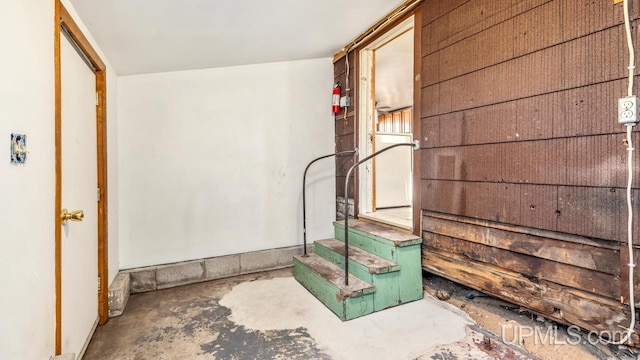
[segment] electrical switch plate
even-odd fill
[[[350,107],[351,105],[351,100],[349,96],[342,96],[340,99],[340,106],[341,108]]]
[[[25,164],[27,156],[26,145],[26,134],[21,134],[11,133],[11,164]]]
[[[629,97],[620,98],[618,101],[618,122],[622,124],[634,124],[638,122],[638,97],[634,96],[627,96]]]

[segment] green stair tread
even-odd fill
[[[390,261],[354,246],[349,245],[349,259],[358,263],[368,268],[370,274],[378,274],[399,271],[400,267],[397,263]],[[344,256],[344,242],[336,239],[332,238],[330,239],[318,240],[314,242]]]
[[[357,230],[393,242],[396,247],[403,247],[422,243],[422,238],[400,229],[376,223],[354,219],[349,221],[349,228]],[[344,220],[335,222],[343,227],[344,227]]]
[[[347,297],[354,298],[370,294],[375,292],[375,287],[358,278],[351,274],[349,274],[349,285],[344,285],[344,270],[325,259],[315,254],[309,254],[308,256],[298,255],[294,256],[295,259],[316,273],[339,289],[341,296],[345,298]]]

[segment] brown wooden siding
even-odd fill
[[[335,115],[335,137],[336,151],[354,150],[356,141],[355,136],[355,90],[356,86],[355,82],[356,76],[355,57],[353,52],[349,54],[349,83],[352,106],[347,109],[341,108],[341,112]],[[336,188],[337,196],[344,197],[344,186],[346,174],[348,170],[354,163],[354,157],[336,157],[335,161],[336,165]],[[342,91],[342,96],[346,96],[346,57],[334,63],[334,82],[340,83]],[[353,198],[355,185],[351,185],[348,198]],[[347,115],[345,120],[345,110]]]
[[[524,306],[553,319],[595,330],[610,330],[611,320],[622,314],[625,320],[616,320],[614,327],[628,326],[629,310],[619,300],[627,301],[626,201],[626,150],[623,142],[625,127],[616,123],[616,99],[625,95],[627,50],[624,37],[622,6],[605,1],[587,2],[572,0],[523,1],[473,0],[448,2],[425,0],[423,4],[421,117],[423,237],[423,267],[427,270]],[[634,204],[640,203],[640,165],[634,171]],[[640,244],[640,227],[635,226],[635,243]],[[635,0],[633,6],[638,17],[640,1]]]
[[[421,28],[415,32],[420,38],[421,89],[414,119],[417,138],[421,139],[420,196],[423,213],[423,269],[520,305],[555,320],[593,330],[620,330],[628,325],[629,314],[627,290],[628,260],[626,245],[626,155],[623,126],[616,123],[616,99],[626,95],[627,50],[624,36],[622,5],[610,1],[546,0],[423,0],[421,7]],[[353,116],[345,127],[340,116],[336,120],[336,148],[352,145],[356,135]],[[640,203],[640,162],[637,156],[632,196],[635,205]],[[338,192],[341,196],[347,164],[345,160],[337,165]],[[640,257],[640,210],[635,215],[636,263]],[[336,79],[344,79],[344,58],[336,63]],[[640,0],[632,0],[632,17],[640,17]],[[639,20],[634,23],[634,37],[640,39]],[[640,137],[634,128],[634,143],[640,145]],[[636,347],[640,343],[634,334]]]
[[[585,3],[567,0],[545,1],[521,1],[509,6],[507,2],[470,0],[444,5],[429,0],[423,3],[422,174],[430,189],[422,192],[425,209],[497,221],[506,209],[512,209],[500,219],[513,224],[571,233],[614,241],[625,241],[623,191],[626,180],[624,127],[616,123],[616,98],[624,95],[626,50],[623,36],[621,6],[606,2]],[[490,201],[504,206],[500,211],[474,210],[474,201],[500,193],[508,198]],[[428,193],[453,200],[441,208]],[[523,198],[542,201],[547,206],[521,205]],[[639,166],[635,171],[634,187],[638,188]],[[526,191],[516,184],[529,184]],[[527,197],[530,192],[544,197]],[[521,211],[528,206],[530,213]],[[534,214],[535,222],[528,219]]]

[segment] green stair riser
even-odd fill
[[[396,250],[395,244],[391,241],[370,234],[364,233],[353,228],[349,228],[349,244],[357,247],[383,258],[397,263]],[[334,230],[335,238],[341,241],[345,241],[344,225],[335,223],[334,226]]]
[[[352,236],[363,237],[371,239],[377,241],[390,247],[400,247],[419,245],[422,243],[422,239],[416,236],[414,240],[403,241],[399,242],[399,245],[397,246],[395,242],[386,238],[364,231],[354,227],[349,226],[349,235],[350,241]],[[338,222],[334,222],[334,232],[335,238],[344,241],[344,224]]]
[[[344,269],[344,256],[316,242],[314,245],[314,252],[318,255],[336,265],[342,269]],[[372,284],[372,280],[373,276],[369,273],[368,268],[361,264],[350,259],[349,262],[349,272],[367,283]]]
[[[395,272],[379,274],[374,275],[372,283],[378,289],[385,289],[374,294],[374,306],[376,312],[384,309],[402,304],[403,302],[400,296],[400,280],[403,274],[401,272]]]
[[[375,286],[376,290],[374,294],[374,311],[384,310],[383,309],[401,304],[400,287],[401,278],[403,277],[402,270],[385,273],[375,274],[371,274],[368,267],[350,259],[349,264],[349,272],[360,279]],[[344,268],[344,256],[316,242],[315,245],[315,253],[320,256],[341,268]]]
[[[396,247],[392,241],[373,235],[365,233],[353,228],[349,228],[349,245],[354,246],[386,259],[394,262],[398,264],[402,267],[404,265],[398,261],[398,249],[411,249],[419,254],[421,250],[421,244],[417,243],[412,245],[401,247]],[[344,242],[344,225],[336,223],[334,227],[335,238]]]
[[[316,297],[342,320],[345,321],[369,314],[374,311],[374,293],[354,298],[343,298],[339,297],[340,291],[336,286],[320,276],[320,275],[294,258],[294,277],[302,284]]]
[[[355,246],[383,258],[397,263],[397,260],[395,252],[395,246],[369,238],[357,233],[355,233],[349,230],[349,245]],[[335,238],[344,242],[344,228],[341,229],[336,226],[335,231]]]
[[[421,246],[416,245],[405,247],[400,247],[396,249],[396,256],[398,259],[398,264],[401,264],[401,275],[399,279],[399,291],[401,303],[422,299],[423,297],[422,275],[421,254]]]

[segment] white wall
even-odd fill
[[[331,59],[318,59],[167,73],[127,76],[118,78],[118,113],[120,216],[120,259],[122,268],[127,268],[302,244],[301,187],[303,169],[311,159],[334,151],[334,129],[329,107],[333,73]],[[308,233],[311,240],[331,236],[335,210],[334,162],[327,159],[310,172],[310,190],[308,194]]]
[[[44,359],[53,354],[55,325],[54,250],[54,83],[53,48],[53,1],[45,0],[3,1],[0,13],[0,37],[3,50],[0,59],[0,155],[0,290],[3,295],[0,300],[0,359]],[[26,133],[27,137],[28,158],[26,164],[21,166],[10,165],[10,132]]]
[[[0,7],[0,37],[2,45],[2,55],[0,59],[0,145],[0,290],[3,295],[0,299],[0,359],[48,359],[54,352],[55,314],[54,203],[55,199],[54,128],[54,52],[53,47],[54,15],[53,0],[22,0],[18,1],[3,1]],[[26,164],[18,166],[9,164],[10,135],[13,131],[27,134],[28,159]],[[111,119],[115,123],[115,102],[109,110],[113,115]],[[115,84],[115,74],[109,81]],[[115,258],[117,269],[117,252]]]

